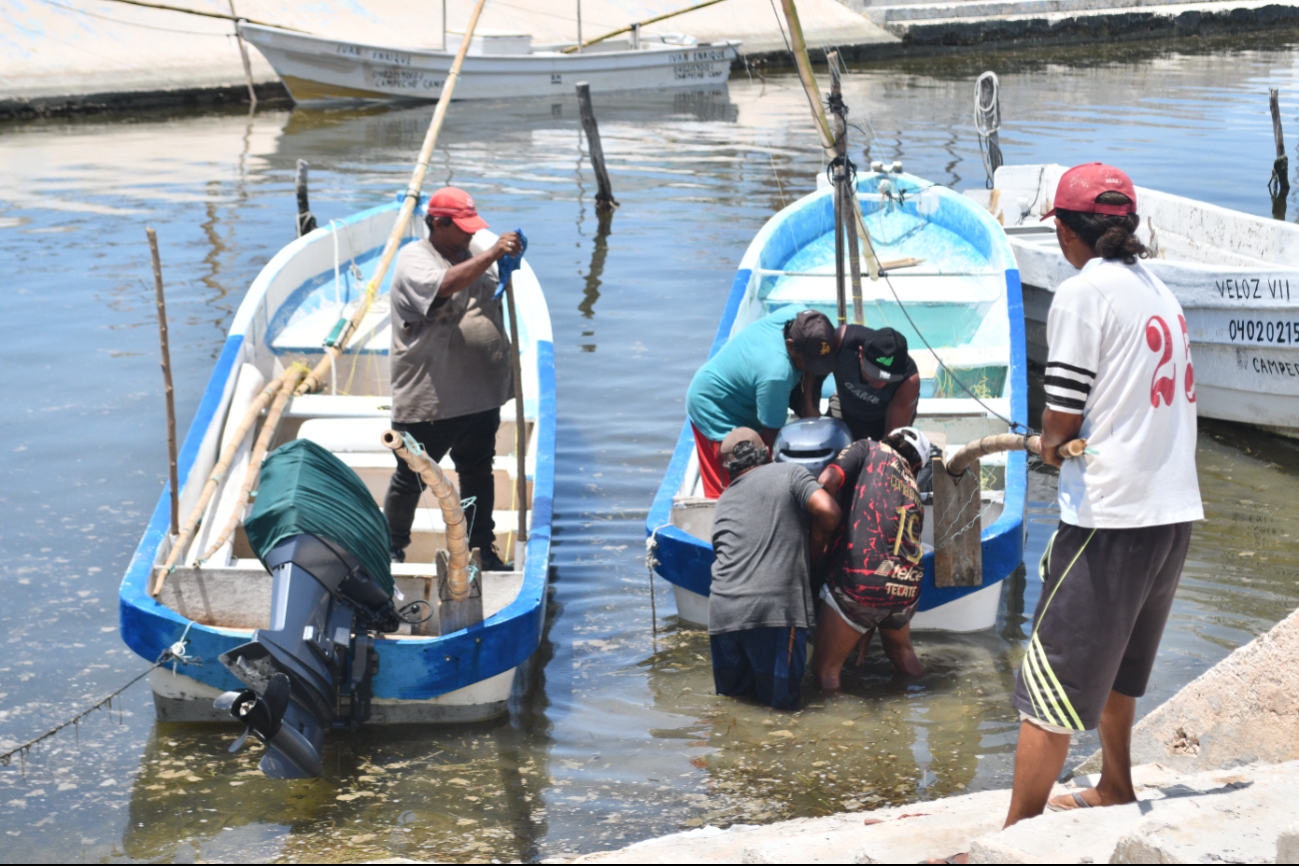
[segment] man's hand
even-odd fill
[[[522,249],[522,243],[519,235],[515,232],[508,232],[500,236],[490,251],[493,261],[498,261],[506,255],[518,255]]]
[[[1063,462],[1057,451],[1060,446],[1077,438],[1083,422],[1084,415],[1059,412],[1046,407],[1042,415],[1041,458],[1045,463],[1059,468]]]

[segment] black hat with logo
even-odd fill
[[[833,349],[835,338],[835,329],[826,315],[813,310],[803,310],[787,326],[786,337],[793,342],[795,351],[803,360],[805,369],[814,375],[821,376],[829,375],[833,371],[834,359]]]
[[[875,331],[861,349],[861,368],[863,376],[892,383],[899,382],[906,378],[908,365],[908,348],[906,338],[894,329],[886,327]]]

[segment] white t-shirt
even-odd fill
[[[1059,480],[1059,502],[1063,521],[1086,528],[1135,528],[1204,519],[1195,462],[1197,427],[1193,364],[1182,306],[1160,280],[1142,265],[1095,258],[1056,289],[1048,317],[1047,332],[1049,348],[1045,379],[1046,405],[1054,411],[1084,415],[1080,434],[1097,453],[1064,461]]]

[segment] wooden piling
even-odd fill
[[[316,218],[310,212],[308,196],[308,175],[309,163],[299,158],[296,165],[296,176],[295,185],[298,208],[296,223],[297,237],[301,237],[317,228]]]
[[[156,233],[150,226],[146,231],[150,246],[155,285],[156,301],[160,337],[161,363],[164,378],[168,441],[170,494],[170,532],[173,537],[179,536],[178,452],[173,380],[170,360],[169,339],[163,282]]]
[[[1276,154],[1272,176],[1269,182],[1269,188],[1273,201],[1273,214],[1276,219],[1284,220],[1286,216],[1286,205],[1290,186],[1288,178],[1288,157],[1285,149],[1282,123],[1279,105],[1279,93],[1277,88],[1269,88],[1270,109],[1273,127]]]
[[[587,139],[589,152],[599,188],[596,197],[596,211],[611,209],[620,205],[613,196],[606,166],[597,123],[591,102],[589,82],[577,82],[576,88],[583,130]]]
[[[228,0],[232,18],[235,19],[235,33],[238,46],[240,51],[250,99],[250,109],[255,111],[257,104],[257,98],[252,77],[250,61],[248,51],[239,28],[239,20],[235,9],[234,0]]]

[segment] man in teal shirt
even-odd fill
[[[795,408],[800,417],[814,417],[819,414],[819,393],[813,394],[811,377],[824,377],[832,371],[838,341],[835,330],[826,316],[813,310],[798,311],[791,309],[769,315],[738,332],[695,374],[687,395],[687,410],[694,432],[706,497],[718,498],[729,482],[720,461],[720,443],[732,429],[746,427],[758,430],[769,448],[786,419],[792,390],[807,376],[803,405]]]

